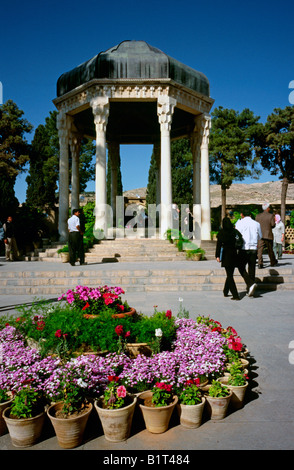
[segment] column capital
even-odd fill
[[[202,115],[196,117],[195,120],[195,132],[198,133],[200,146],[208,146],[209,140],[209,134],[211,126],[211,116],[208,114],[200,114]]]
[[[106,132],[106,128],[108,120],[109,112],[109,97],[107,96],[99,96],[91,99],[90,103],[94,117],[94,121],[96,128],[96,132]]]
[[[161,132],[166,131],[170,132],[171,128],[172,118],[174,111],[174,109],[177,103],[176,99],[173,98],[167,95],[162,95],[161,93],[158,97],[157,102],[157,111]]]

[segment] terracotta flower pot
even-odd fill
[[[203,396],[202,399],[201,403],[194,405],[186,405],[179,403],[177,405],[177,409],[180,419],[180,423],[183,427],[192,429],[193,428],[197,428],[201,425],[203,412],[205,404],[205,399]]]
[[[134,358],[138,356],[140,354],[142,354],[146,356],[150,356],[152,352],[150,346],[149,348],[148,343],[127,343],[126,346],[127,352],[129,353],[130,357]]]
[[[239,386],[229,385],[228,383],[229,377],[230,376],[226,377],[219,378],[219,381],[228,387],[232,392],[232,396],[230,402],[230,406],[232,406],[232,408],[236,410],[242,408],[244,404],[244,400],[247,387],[248,387],[248,382],[247,382],[243,385]]]
[[[0,404],[0,436],[1,436],[8,432],[7,426],[4,418],[2,414],[3,414],[4,410],[9,407],[12,401],[12,399],[9,400],[5,402],[1,403]]]
[[[232,395],[232,391],[230,390],[230,394],[224,397],[212,397],[207,394],[206,399],[207,409],[211,419],[214,420],[220,420],[225,418]]]
[[[14,418],[10,417],[10,406],[4,410],[3,415],[5,421],[11,438],[12,444],[17,447],[28,447],[34,445],[39,439],[41,435],[43,427],[45,416],[45,411],[36,416],[31,418]]]
[[[147,391],[141,393],[138,398],[140,408],[142,412],[146,427],[147,430],[152,433],[163,433],[167,431],[172,414],[175,407],[178,402],[178,397],[174,395],[174,399],[171,405],[158,407],[150,406],[146,405],[147,401],[151,399],[153,394],[151,391]]]
[[[67,418],[58,417],[57,412],[61,410],[63,406],[63,402],[59,402],[52,405],[47,409],[47,414],[54,428],[57,438],[59,444],[61,448],[70,449],[78,446],[83,442],[83,437],[87,422],[93,407],[92,403],[85,404],[85,411],[76,415],[71,415]]]
[[[127,312],[123,312],[110,315],[113,317],[111,318],[125,318],[125,317],[134,315],[136,312],[137,311],[133,308],[132,308]]]
[[[115,409],[109,409],[103,408],[102,402],[102,398],[93,402],[96,409],[101,422],[106,440],[113,442],[118,442],[126,440],[130,435],[133,417],[137,401],[137,397],[133,396],[132,399],[132,403],[124,407]]]

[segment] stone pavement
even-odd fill
[[[294,340],[294,290],[258,291],[253,298],[248,298],[244,289],[240,291],[241,300],[237,302],[223,296],[221,291],[153,292],[126,292],[125,296],[129,303],[142,313],[152,314],[154,305],[159,310],[171,309],[176,316],[181,304],[190,314],[190,318],[200,315],[209,316],[221,322],[224,327],[231,325],[235,328],[250,351],[250,389],[243,409],[230,413],[223,421],[215,422],[206,419],[198,429],[186,430],[180,426],[175,415],[167,432],[160,435],[151,435],[140,420],[133,426],[131,436],[126,442],[114,444],[106,441],[96,415],[93,414],[86,433],[84,442],[77,450],[101,451],[96,454],[98,460],[107,452],[124,451],[124,455],[135,455],[136,451],[176,453],[192,453],[197,450],[294,450],[294,409],[292,402],[294,391],[294,362],[290,342]],[[12,296],[8,295],[0,295],[0,314],[13,313],[17,305],[32,301],[35,296],[27,295]],[[39,443],[29,450],[60,450],[53,430],[48,423],[45,435]],[[9,263],[9,269],[21,270],[26,269],[42,270],[48,268],[41,262],[29,263],[29,268],[20,263]],[[9,435],[0,436],[0,450],[13,450]],[[284,264],[294,266],[294,256],[286,255],[279,264],[282,268]],[[200,262],[202,266],[213,265],[214,261]],[[0,270],[8,269],[5,263],[0,261]],[[47,295],[41,297],[54,300],[54,296]],[[54,269],[65,269],[57,263]],[[111,268],[119,268],[117,264]]]

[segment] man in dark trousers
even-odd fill
[[[71,265],[74,266],[78,256],[80,259],[80,264],[83,264],[83,258],[84,254],[82,249],[83,237],[83,233],[80,226],[80,221],[79,217],[80,213],[78,209],[74,209],[73,214],[68,220],[69,239],[68,242],[70,262]]]
[[[6,261],[19,260],[19,255],[18,248],[15,236],[15,229],[12,216],[8,216],[6,221],[3,226],[4,230],[4,234],[5,252]]]
[[[263,212],[257,215],[255,220],[260,224],[262,234],[262,238],[258,242],[258,267],[263,269],[263,252],[265,246],[267,249],[270,260],[270,265],[274,267],[277,263],[273,250],[273,237],[272,228],[275,227],[275,220],[274,216],[270,211],[270,204],[266,203],[262,205]]]

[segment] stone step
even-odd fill
[[[223,269],[190,269],[128,269],[110,270],[104,269],[100,271],[89,267],[81,271],[78,266],[72,270],[56,271],[48,271],[0,272],[0,294],[21,295],[28,294],[35,295],[50,294],[59,295],[78,285],[96,286],[108,284],[121,286],[126,292],[157,292],[164,291],[168,292],[199,291],[221,291],[224,285],[225,277]],[[294,274],[291,268],[280,268],[279,271],[271,269],[257,270],[256,277],[260,290],[294,290]],[[241,276],[236,273],[234,277],[240,292],[246,288]]]

